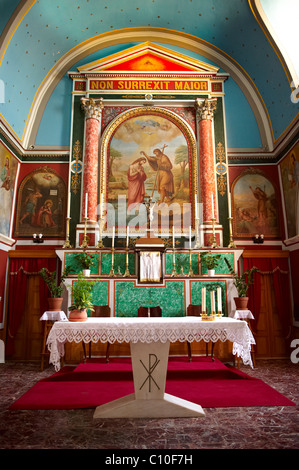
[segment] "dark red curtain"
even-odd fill
[[[260,312],[261,300],[261,277],[264,275],[271,275],[273,280],[275,298],[279,317],[284,337],[288,335],[290,326],[291,316],[291,305],[290,292],[289,273],[288,258],[244,258],[244,271],[253,267],[257,267],[260,272],[255,273],[255,282],[248,288],[249,304],[249,308],[252,312],[255,318],[251,323],[254,332],[256,332]]]
[[[9,290],[8,301],[8,326],[6,344],[6,355],[9,356],[13,354],[14,350],[14,338],[20,325],[25,306],[27,286],[27,279],[29,275],[37,275],[43,266],[51,272],[56,270],[56,258],[12,258],[10,262]],[[41,315],[47,308],[48,289],[44,281],[40,277],[40,305]]]

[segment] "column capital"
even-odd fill
[[[217,98],[206,99],[202,100],[198,97],[195,102],[195,106],[197,115],[199,119],[200,120],[207,119],[212,120],[214,115],[214,112],[217,106]]]
[[[81,100],[81,106],[85,113],[86,120],[87,119],[91,118],[100,121],[102,112],[103,107],[104,109],[103,98],[98,99],[96,100],[92,98],[88,98],[82,97]]]

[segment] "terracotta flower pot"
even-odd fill
[[[83,310],[73,310],[70,312],[68,320],[74,322],[82,322],[87,320],[87,310],[85,309]]]
[[[63,298],[48,298],[48,303],[49,311],[61,311],[62,304],[63,300]]]
[[[248,304],[249,298],[247,297],[236,297],[238,298],[234,298],[235,303],[237,311],[238,310],[247,310],[248,308]]]

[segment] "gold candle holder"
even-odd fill
[[[193,276],[194,274],[192,268],[192,251],[193,250],[189,249],[189,274],[188,272],[189,276]]]
[[[206,312],[202,312],[201,317],[203,322],[204,321],[214,321],[215,319],[215,311],[214,314],[212,312],[211,315],[207,315],[207,313]]]
[[[72,246],[69,241],[69,224],[71,219],[72,218],[68,217],[66,219],[67,222],[66,227],[66,238],[65,242],[63,246],[63,249],[72,248]]]
[[[99,234],[100,232],[99,240],[97,246],[99,248],[104,248],[104,245],[102,241],[102,236],[103,222],[104,222],[103,218],[100,218],[99,223],[99,229],[100,227]]]
[[[130,276],[129,267],[129,249],[127,245],[126,250],[126,267],[125,272],[123,277],[128,277]]]
[[[228,218],[229,222],[229,226],[230,238],[228,248],[236,248],[236,244],[235,246],[232,235],[232,222],[233,218],[231,217]]]
[[[175,268],[175,250],[173,247],[173,261],[172,265],[173,267],[171,276],[173,277],[177,277],[178,275]]]
[[[198,249],[202,248],[201,245],[199,235],[199,220],[197,217],[195,220],[195,225],[196,241],[194,249]]]
[[[111,251],[112,249],[111,263],[111,267],[109,275],[113,277],[115,276],[114,269],[114,247],[112,247]]]
[[[214,218],[211,219],[212,223],[212,229],[213,233],[212,238],[211,248],[219,248],[219,247],[216,241],[215,232],[215,223],[216,219]]]
[[[84,222],[85,220],[84,227],[84,235],[82,243],[80,247],[83,249],[86,249],[88,246],[86,233],[87,229],[87,223],[88,217],[84,217]]]
[[[218,317],[222,317],[223,315],[222,311],[218,311],[217,316]]]

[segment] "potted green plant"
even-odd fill
[[[202,266],[207,268],[208,272],[208,276],[214,276],[215,274],[215,270],[219,264],[222,255],[213,253],[210,251],[207,252],[204,252],[200,253],[200,257],[202,265]]]
[[[50,298],[48,298],[49,310],[52,311],[60,311],[63,299],[62,295],[64,287],[64,283],[67,276],[69,275],[71,268],[70,266],[66,266],[61,276],[59,284],[57,281],[57,275],[56,271],[50,273],[46,268],[42,268],[39,272],[39,274],[45,282],[48,288],[50,294]]]
[[[87,309],[94,311],[93,307],[92,296],[93,298],[92,290],[95,282],[86,280],[86,279],[82,272],[79,272],[77,280],[73,282],[71,290],[72,298],[72,303],[69,308],[70,312],[69,317],[69,321],[87,321]]]
[[[247,292],[249,287],[254,281],[253,274],[259,270],[254,267],[246,270],[239,276],[234,270],[227,258],[224,258],[227,265],[230,273],[233,277],[233,282],[236,288],[239,296],[234,298],[237,310],[246,310],[248,305],[248,301]]]
[[[90,269],[93,265],[95,261],[95,257],[94,254],[90,253],[88,253],[84,251],[84,252],[76,256],[76,258],[82,268],[84,277],[85,276],[88,277],[90,276]]]

